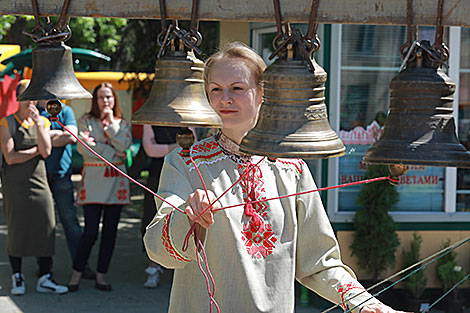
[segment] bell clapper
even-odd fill
[[[408,170],[409,166],[405,164],[390,164],[388,165],[390,173],[390,178],[394,180],[399,180],[399,177],[405,174]],[[398,182],[393,182],[395,181],[390,180],[390,183],[393,185],[398,185]]]
[[[57,121],[58,119],[58,117],[57,117],[60,113],[62,109],[61,102],[60,104],[59,100],[51,100],[47,102],[46,107],[46,111],[51,115],[50,120],[53,121]]]
[[[190,155],[190,147],[194,144],[195,138],[193,132],[186,127],[180,129],[176,136],[176,141],[178,144],[182,149],[182,156],[185,157],[189,157]]]

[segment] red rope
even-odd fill
[[[208,210],[213,206],[213,204],[219,200],[230,190],[237,184],[247,175],[249,171],[248,171],[244,173],[226,190],[218,197],[217,197],[215,201],[211,203],[210,204],[205,210],[198,215],[194,221],[195,221]],[[258,165],[264,158],[262,158],[255,164],[250,164],[250,168],[251,168]],[[214,212],[218,211],[219,210],[215,210]],[[201,178],[202,180],[202,175]]]
[[[96,156],[108,165],[120,173],[128,179],[144,189],[162,201],[168,204],[175,209],[180,212],[184,214],[184,210],[181,209],[175,206],[163,198],[147,187],[134,179],[110,162],[104,158],[96,152],[91,148],[76,135],[72,132],[64,125],[59,121],[57,120],[58,123],[68,132],[75,138],[86,148]]]
[[[205,278],[206,282],[207,290],[210,300],[209,307],[209,313],[213,312],[212,311],[212,304],[214,304],[216,308],[218,313],[220,313],[220,309],[214,297],[215,293],[215,281],[211,273],[207,259],[207,256],[203,245],[200,239],[199,234],[199,227],[195,228],[196,239],[197,243],[197,247],[196,248],[198,252],[200,248],[203,254],[205,266],[206,266],[207,274],[205,272],[201,265],[199,256],[197,255],[197,262],[200,270],[203,274]],[[211,282],[213,287],[211,292],[210,286],[210,282]],[[210,277],[210,281],[209,283],[209,279]]]
[[[384,176],[385,177],[381,177],[363,180],[334,186],[320,188],[292,194],[276,197],[266,199],[247,201],[249,202],[242,203],[221,208],[213,210],[213,212],[216,212],[222,210],[239,206],[242,206],[248,203],[254,204],[255,203],[274,200],[279,199],[281,199],[293,196],[301,195],[314,192],[327,190],[340,188],[355,185],[374,182],[377,181],[385,180],[389,180],[393,182],[398,182],[399,180]]]

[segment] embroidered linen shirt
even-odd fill
[[[214,215],[215,222],[206,233],[204,245],[210,270],[214,278],[216,287],[215,298],[222,312],[264,312],[279,313],[294,312],[294,279],[334,303],[341,303],[344,299],[365,290],[356,280],[352,271],[341,262],[339,248],[328,218],[323,208],[319,194],[315,192],[302,195],[249,204],[256,214],[247,215],[251,207],[239,206],[219,211]],[[244,155],[238,152],[238,146],[223,135],[219,134],[192,145],[191,155],[200,170],[206,186],[218,197],[245,172],[247,176],[219,200],[222,207],[291,194],[316,188],[308,168],[302,160],[290,159],[277,159],[273,161],[257,156]],[[158,212],[147,228],[144,240],[148,255],[154,261],[166,267],[175,269],[169,308],[169,312],[209,312],[209,299],[205,280],[196,262],[199,256],[204,269],[204,260],[191,237],[187,251],[182,250],[185,237],[190,227],[187,217],[170,206],[157,199]],[[188,158],[180,156],[181,149],[176,149],[165,158],[158,194],[174,205],[182,208],[190,193],[203,187],[195,168]],[[367,292],[346,303],[343,308],[377,302]]]
[[[83,146],[82,144],[78,143],[77,150],[83,157],[84,163],[82,171],[82,179],[78,187],[77,194],[77,205],[90,204],[116,204],[125,205],[130,203],[129,185],[129,181],[115,170],[102,161]],[[127,150],[132,143],[131,133],[129,124],[126,120],[120,119],[116,119],[110,124],[104,127],[99,119],[90,116],[87,113],[78,120],[78,132],[79,138],[89,145],[95,151],[120,169],[125,171],[123,160],[114,155],[116,151],[123,152]]]

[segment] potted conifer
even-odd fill
[[[440,258],[437,262],[436,271],[437,277],[443,288],[446,292],[463,279],[464,275],[464,272],[462,267],[458,265],[457,261],[457,254],[454,250]],[[459,313],[463,312],[463,306],[466,299],[461,299],[458,294],[458,290],[456,287],[446,298],[447,308],[446,312]],[[441,248],[444,249],[450,246],[450,240],[445,241]]]
[[[365,287],[369,287],[378,281],[381,273],[388,268],[394,266],[395,262],[395,253],[399,245],[399,239],[396,233],[396,224],[388,212],[393,209],[399,200],[399,195],[394,185],[390,184],[387,180],[383,180],[363,185],[356,201],[362,207],[356,211],[353,222],[355,228],[353,241],[350,247],[352,251],[352,255],[357,257],[359,267],[368,272],[372,279],[369,281],[361,281]],[[374,164],[368,167],[365,174],[365,179],[391,175],[387,166]],[[381,299],[386,302],[383,296]]]
[[[407,278],[404,282],[406,287],[409,292],[409,295],[407,303],[408,305],[407,310],[411,310],[413,312],[420,312],[421,304],[430,302],[427,300],[422,300],[421,297],[425,289],[427,282],[427,277],[425,276],[424,269],[419,270]],[[422,242],[422,238],[416,231],[413,235],[413,238],[410,242],[410,250],[402,250],[402,258],[403,268],[407,268],[415,264],[420,261],[420,251]],[[413,269],[409,271],[416,270]]]

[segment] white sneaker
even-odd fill
[[[161,272],[163,272],[162,268],[160,267],[150,267],[150,266],[146,268],[145,272],[149,275],[146,282],[144,283],[144,287],[147,288],[156,288],[158,285],[160,280],[159,276]]]
[[[52,278],[50,273],[49,273],[40,277],[37,283],[36,289],[38,292],[49,293],[59,294],[63,294],[68,292],[68,288],[65,286],[58,285]]]
[[[21,295],[25,294],[25,287],[24,278],[23,274],[19,273],[16,273],[12,275],[12,285],[11,294],[14,295]]]

